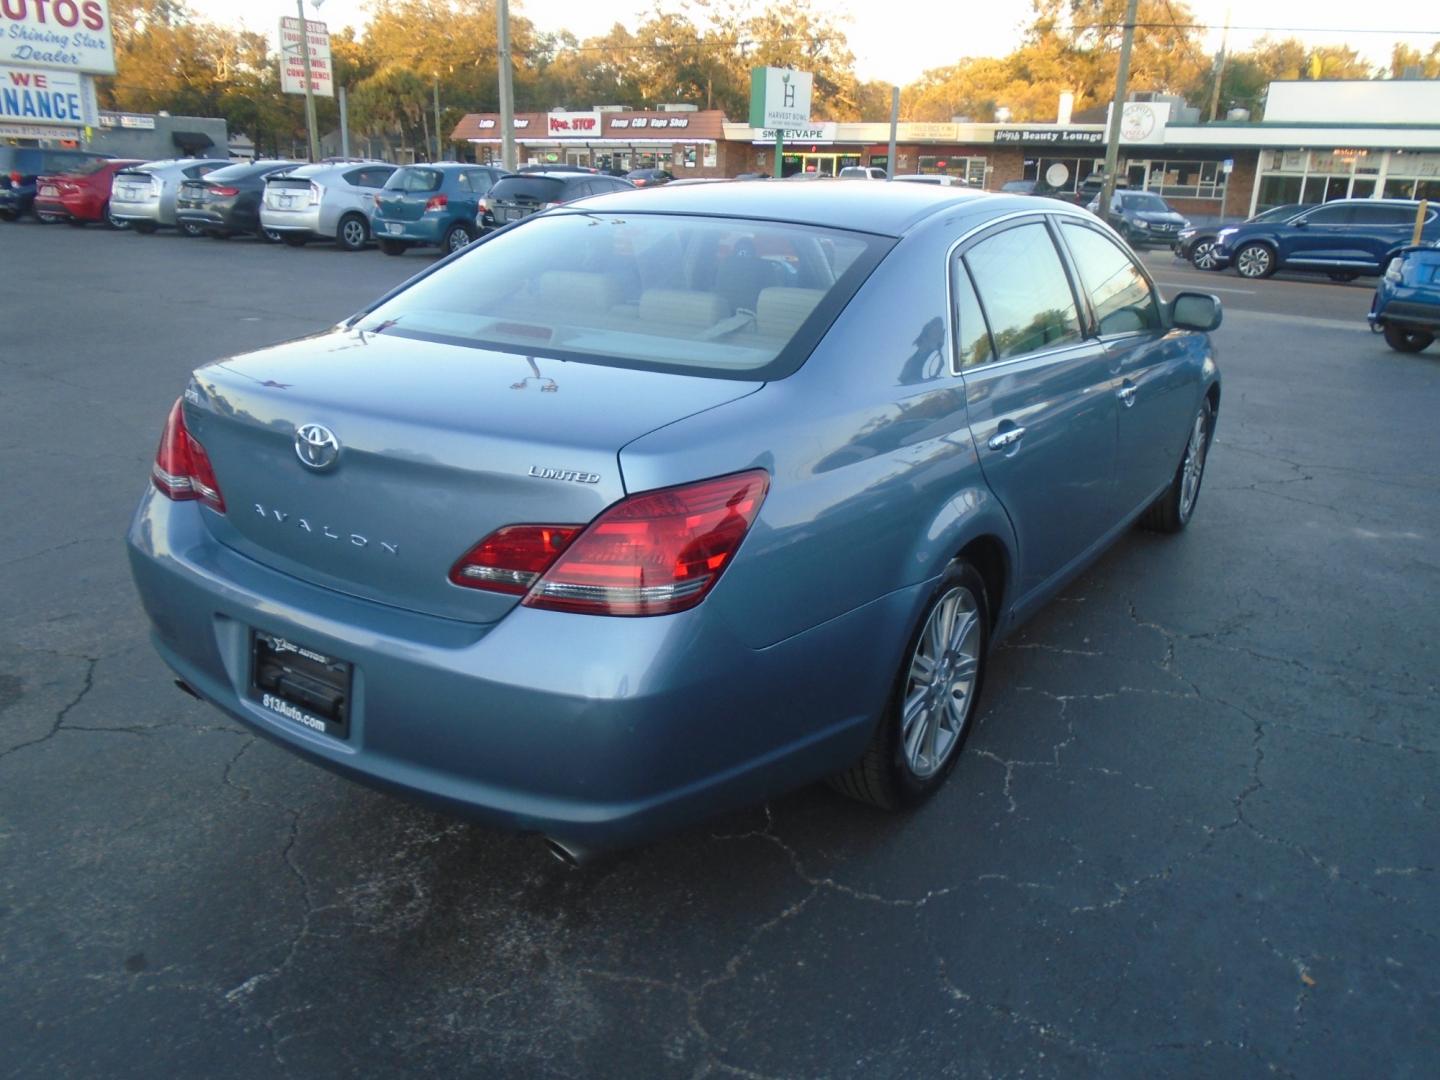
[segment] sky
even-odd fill
[[[1015,48],[1031,12],[1030,0],[987,0],[982,4],[939,3],[929,0],[816,0],[816,8],[849,17],[847,33],[861,79],[877,79],[905,85],[929,68],[945,66],[964,56],[1001,56]],[[1387,62],[1393,41],[1404,40],[1425,50],[1440,39],[1440,15],[1433,0],[1391,0],[1372,9],[1363,6],[1320,3],[1310,0],[1191,0],[1190,7],[1199,21],[1216,28],[1207,34],[1206,51],[1216,52],[1228,11],[1234,11],[1229,42],[1231,50],[1245,49],[1266,31],[1243,27],[1275,27],[1272,36],[1296,36],[1312,45],[1351,45],[1373,63]],[[620,0],[610,3],[587,0],[513,0],[512,10],[522,12],[542,30],[568,29],[581,39],[607,31],[618,20],[633,28],[654,5],[644,0]],[[188,0],[198,14],[224,24],[274,32],[280,14],[293,14],[293,3],[263,4],[274,15],[259,17],[254,0]],[[364,25],[368,0],[324,0],[317,16],[334,28]],[[1408,33],[1366,33],[1366,27]],[[313,6],[307,2],[307,16],[317,18]]]

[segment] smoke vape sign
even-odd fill
[[[810,110],[813,79],[811,74],[793,69],[771,68],[754,68],[752,74],[750,112],[750,127],[792,130],[809,127],[810,123]]]

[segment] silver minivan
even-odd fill
[[[117,172],[113,179],[110,200],[110,214],[115,220],[128,224],[138,233],[154,233],[160,226],[177,227],[176,200],[180,185],[187,180],[196,180],[217,169],[230,164],[230,160],[186,158],[152,161]],[[187,226],[178,226],[183,233],[193,236],[200,235],[201,229]]]
[[[302,246],[313,239],[334,239],[343,250],[363,250],[370,237],[370,220],[374,210],[374,199],[397,167],[381,161],[353,161],[325,162],[303,166],[267,180],[260,212],[262,226],[292,246]]]

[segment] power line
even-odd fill
[[[1230,30],[1282,33],[1375,34],[1394,36],[1423,36],[1440,37],[1440,29],[1430,30],[1408,28],[1402,29],[1343,27],[1291,27],[1230,24]],[[1133,25],[1138,29],[1211,30],[1220,30],[1224,27],[1213,24],[1169,22],[1137,22]],[[1073,32],[1106,29],[1124,29],[1124,23],[1091,23],[1087,24],[1073,24],[1069,29]]]

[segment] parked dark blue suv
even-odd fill
[[[1419,202],[1407,200],[1381,199],[1345,199],[1328,202],[1287,221],[1255,221],[1220,229],[1213,249],[1218,269],[1233,265],[1241,276],[1254,279],[1266,277],[1280,269],[1326,272],[1335,280],[1349,280],[1361,275],[1379,276],[1396,253],[1411,243]],[[1440,238],[1440,216],[1432,206],[1425,219],[1421,242],[1432,242]]]

